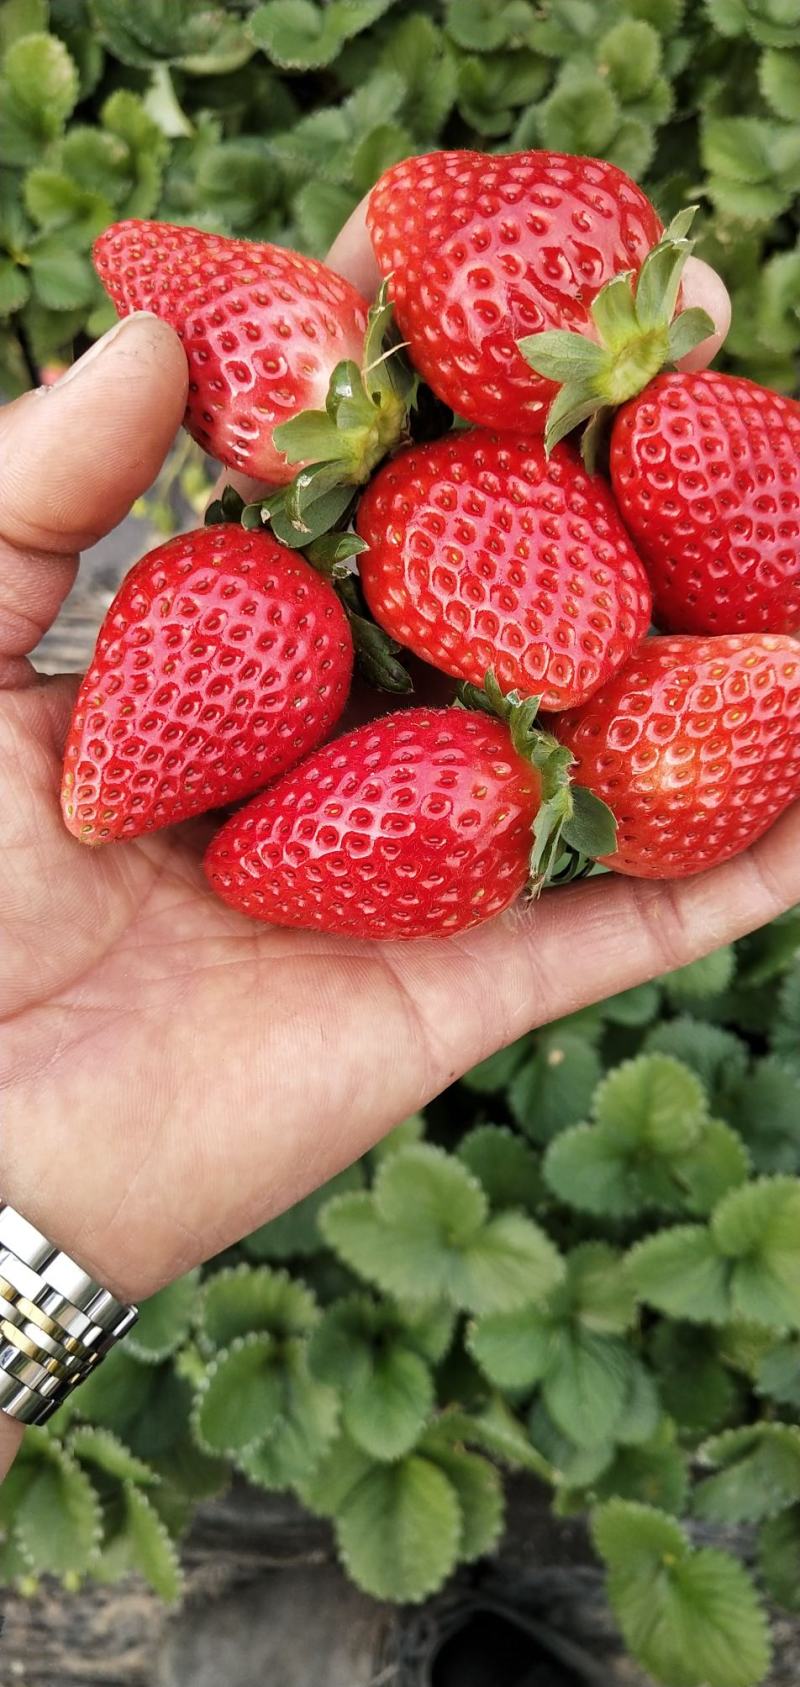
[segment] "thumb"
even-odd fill
[[[54,386],[27,393],[0,414],[0,531],[7,544],[64,555],[89,545],[121,520],[135,498],[153,481],[184,413],[187,388],[186,360],[179,339],[168,325],[146,312],[116,323]]]

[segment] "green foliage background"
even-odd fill
[[[140,1571],[167,1601],[180,1597],[179,1543],[195,1505],[241,1472],[267,1489],[290,1489],[333,1524],[340,1555],[356,1583],[377,1597],[417,1602],[498,1541],[504,1513],[503,1470],[529,1472],[549,1484],[558,1515],[587,1512],[620,1627],[639,1662],[668,1687],[752,1687],[769,1668],[763,1596],[800,1611],[800,911],[736,947],[528,1037],[492,1059],[331,1185],[148,1303],[136,1333],[45,1431],[32,1432],[0,1496],[0,1577],[27,1590],[47,1573],[73,1584]],[[114,318],[88,259],[93,237],[117,217],[153,215],[323,252],[358,199],[394,159],[442,144],[503,150],[538,145],[607,156],[644,182],[666,219],[687,200],[699,202],[699,250],[720,268],[735,297],[727,365],[788,391],[795,387],[800,336],[800,0],[265,0],[3,0],[0,4],[0,388],[13,394],[106,328]],[[695,1521],[755,1529],[756,1571],[691,1534]]]
[[[540,146],[607,156],[644,183],[666,218],[688,200],[700,203],[700,251],[718,265],[735,295],[735,320],[726,355],[731,366],[783,389],[794,386],[800,337],[800,255],[797,202],[800,185],[800,4],[795,0],[326,0],[4,0],[0,4],[0,386],[14,392],[114,319],[88,261],[91,239],[113,219],[154,215],[247,236],[272,238],[321,255],[354,204],[387,165],[410,152],[440,145],[500,149]]]

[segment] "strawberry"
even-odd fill
[[[435,393],[466,419],[498,429],[541,431],[558,385],[571,379],[572,365],[534,372],[526,358],[543,341],[552,362],[554,336],[586,336],[595,376],[602,356],[592,307],[602,289],[616,276],[627,290],[653,247],[661,251],[662,224],[642,190],[613,163],[550,152],[522,152],[505,156],[453,150],[412,158],[391,166],[372,191],[366,216],[378,265],[388,282],[397,320],[416,365]],[[668,356],[667,328],[675,306],[680,265],[687,251],[685,218],[670,232],[668,264],[663,253],[643,300],[643,321],[622,321],[616,311],[613,360],[603,364],[602,402],[621,402],[655,373]]]
[[[604,860],[617,871],[644,878],[674,878],[711,868],[744,850],[768,829],[781,812],[800,797],[800,642],[790,637],[762,634],[743,636],[653,638],[644,643],[635,657],[580,709],[558,717],[558,738],[576,756],[575,776],[614,809],[618,827],[617,847]]]
[[[462,708],[414,709],[384,716],[322,748],[233,816],[209,845],[204,866],[214,890],[235,909],[272,924],[304,927],[357,938],[409,938],[453,935],[506,909],[524,887],[532,867],[541,880],[555,872],[563,845],[575,836],[581,849],[587,841],[586,809],[566,780],[571,757],[531,727],[537,705],[500,702],[508,722]],[[613,841],[613,827],[593,836]]]
[[[662,375],[618,413],[613,428],[610,463],[613,485],[621,513],[638,546],[653,585],[657,622],[666,631],[713,634],[800,631],[800,404],[744,379],[711,373]]]
[[[90,845],[134,836],[250,795],[313,749],[333,727],[345,705],[352,671],[353,647],[346,616],[332,587],[302,558],[263,532],[247,532],[237,526],[213,526],[179,536],[146,554],[128,573],[102,624],[92,664],[80,688],[66,746],[61,804],[67,828]]]
[[[189,368],[189,396],[184,425],[204,449],[227,466],[277,487],[293,480],[297,463],[340,458],[343,478],[364,479],[375,461],[401,434],[407,407],[382,368],[361,378],[361,358],[374,363],[374,348],[364,349],[369,308],[354,286],[319,261],[270,244],[230,238],[190,228],[132,219],[108,227],[95,243],[93,254],[96,271],[121,315],[148,309],[173,325],[183,341]],[[292,420],[312,406],[315,423],[299,440]],[[340,421],[325,406],[331,395],[347,407]]]
[[[648,581],[603,481],[588,475],[571,446],[561,445],[548,462],[541,439],[476,431],[456,431],[438,441],[402,452],[381,468],[360,500],[357,530],[369,548],[358,557],[363,589],[373,616],[388,633],[440,670],[478,685],[492,669],[504,691],[541,695],[545,708],[557,710],[581,703],[629,657],[647,630],[650,614]]]

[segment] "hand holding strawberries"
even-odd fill
[[[172,328],[149,315],[128,321],[57,389],[24,397],[2,414],[0,589],[0,888],[4,926],[0,984],[4,1194],[121,1293],[136,1297],[226,1244],[318,1183],[473,1063],[530,1027],[689,960],[760,924],[800,899],[800,811],[795,806],[753,845],[713,871],[667,883],[612,875],[568,887],[443,942],[379,943],[249,921],[212,895],[201,865],[207,822],[147,831],[96,850],[80,847],[62,825],[57,800],[63,744],[76,696],[71,680],[40,683],[26,659],[72,583],[76,551],[115,523],[152,478],[186,407],[185,355]],[[505,629],[505,679],[532,672],[551,709],[575,700],[554,695],[566,646],[540,671],[550,629],[592,600],[584,588],[597,568],[609,570],[605,603],[586,609],[612,628],[618,677],[643,629],[640,565],[603,482],[592,482],[567,447],[546,466],[537,442],[527,454],[521,482],[541,463],[526,534],[526,504],[515,505],[518,578],[492,545],[467,570],[486,591],[466,629],[457,586],[462,560],[442,555],[423,590],[420,564],[390,529],[402,491],[390,482],[401,456],[381,470],[362,508],[371,561],[364,580],[374,611],[425,658],[475,680],[492,627]],[[665,698],[654,735],[641,734],[643,785],[696,756],[713,779],[715,759],[731,763],[729,735],[741,709],[750,734],[736,762],[734,790],[752,789],[752,766],[762,767],[765,824],[797,795],[797,649],[787,629],[766,627],[749,651],[728,636],[717,676],[697,671],[711,710],[727,710],[727,724],[699,733],[696,700],[684,717],[685,662]],[[138,771],[202,770],[192,752],[220,726],[203,650],[166,648],[187,551],[178,547],[151,570],[139,599],[134,569],[116,651],[107,627],[100,705],[85,697],[87,743],[111,724],[159,752]],[[443,867],[448,909],[505,906],[520,887],[519,817],[544,771],[517,757],[501,722],[457,712],[458,732],[481,751],[468,789],[463,743],[438,745],[445,757],[433,783],[425,759],[402,757],[398,783],[440,835],[441,772],[456,776],[465,879]],[[224,720],[241,711],[242,742],[214,741],[228,803],[258,783],[258,756],[282,720],[265,718],[254,737],[248,686],[293,697],[321,636],[287,592],[289,562],[236,539],[241,552],[200,589],[210,558],[189,557],[196,642],[208,646],[232,601],[245,625],[260,566],[273,567],[281,633],[259,624],[252,650],[221,671]],[[303,845],[301,808],[289,798],[333,774],[325,802],[361,806],[368,849],[375,822],[404,865],[403,810],[368,792],[390,776],[401,736],[442,731],[433,709],[392,729],[379,722],[358,743],[363,767],[338,766],[337,741],[303,759],[333,721],[301,708],[308,737],[291,740],[298,765],[228,824],[265,843],[248,887],[281,898],[270,849],[282,838],[281,803],[295,844]],[[569,745],[585,764],[609,743],[602,794],[615,807],[614,775],[626,753],[620,708],[601,718],[609,679],[589,640],[590,696],[567,716]],[[129,714],[114,673],[142,680],[143,713],[168,706],[152,699],[155,651],[158,683],[194,699],[172,744]],[[445,544],[470,544],[415,469],[413,515],[423,539],[440,516]],[[375,271],[358,222],[331,254],[334,265],[367,292]],[[375,531],[381,476],[387,496],[385,599],[371,574],[381,559]],[[547,582],[531,591],[531,565],[560,578],[565,559],[572,571],[560,618]],[[716,285],[684,279],[684,305],[707,305],[724,331]],[[519,451],[512,431],[486,448],[485,474],[505,473],[498,453]],[[482,508],[466,514],[477,531],[494,494],[488,484],[471,488]],[[328,673],[334,689],[350,659],[343,634]],[[342,818],[311,805],[311,837]],[[490,853],[508,897],[478,871]],[[302,851],[284,897],[301,895]],[[204,542],[222,556],[221,526]],[[292,551],[295,584],[309,565]],[[389,888],[402,910],[403,874]],[[425,865],[430,878],[438,873],[435,844]],[[342,626],[338,602],[325,624]],[[137,786],[146,808],[153,781]],[[163,636],[153,631],[164,601]]]

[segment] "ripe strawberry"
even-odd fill
[[[357,518],[358,532],[370,548],[358,557],[363,589],[373,615],[389,634],[440,670],[480,686],[488,669],[494,672],[503,691],[541,695],[544,706],[554,711],[581,703],[627,659],[646,632],[651,612],[648,581],[602,479],[588,476],[572,447],[562,444],[547,461],[541,439],[473,431],[457,431],[436,442],[404,451],[382,467],[362,497]]]
[[[575,776],[613,808],[618,824],[617,849],[604,859],[616,871],[646,878],[672,878],[696,873],[725,861],[751,845],[789,805],[800,798],[800,643],[791,637],[762,634],[746,636],[653,638],[644,643],[635,657],[581,709],[558,717],[557,736],[576,755]]]
[[[274,429],[310,406],[324,408],[333,369],[345,359],[361,364],[368,305],[351,284],[318,261],[266,243],[224,237],[191,228],[131,219],[108,227],[95,243],[93,256],[97,272],[122,317],[136,310],[150,310],[170,323],[182,338],[189,366],[189,394],[185,426],[206,451],[228,466],[275,486],[289,482],[296,471],[272,437]]]
[[[359,938],[410,938],[461,932],[507,907],[522,890],[528,877],[532,823],[540,801],[541,775],[513,749],[506,726],[482,714],[453,708],[442,710],[411,709],[386,716],[323,747],[231,818],[209,846],[205,865],[212,887],[234,908],[273,924],[311,928]]]
[[[345,708],[354,653],[347,619],[333,589],[305,560],[262,532],[220,525],[181,535],[145,555],[127,575],[103,622],[91,666],[80,688],[66,746],[61,804],[67,828],[90,845],[138,835],[249,795],[295,763],[326,736]]]
[[[665,631],[714,634],[767,631],[776,633],[800,631],[800,404],[744,379],[709,373],[662,375],[617,414],[612,435],[611,476],[621,513],[640,550],[654,588],[656,618]]]
[[[467,419],[500,429],[543,431],[547,408],[557,389],[553,381],[534,373],[517,347],[519,338],[567,328],[594,337],[589,308],[601,288],[620,272],[638,271],[647,253],[662,237],[662,224],[640,187],[611,163],[550,152],[522,152],[502,157],[454,150],[411,158],[389,168],[372,192],[366,217],[379,266],[389,283],[397,320],[418,369],[438,396]]]

